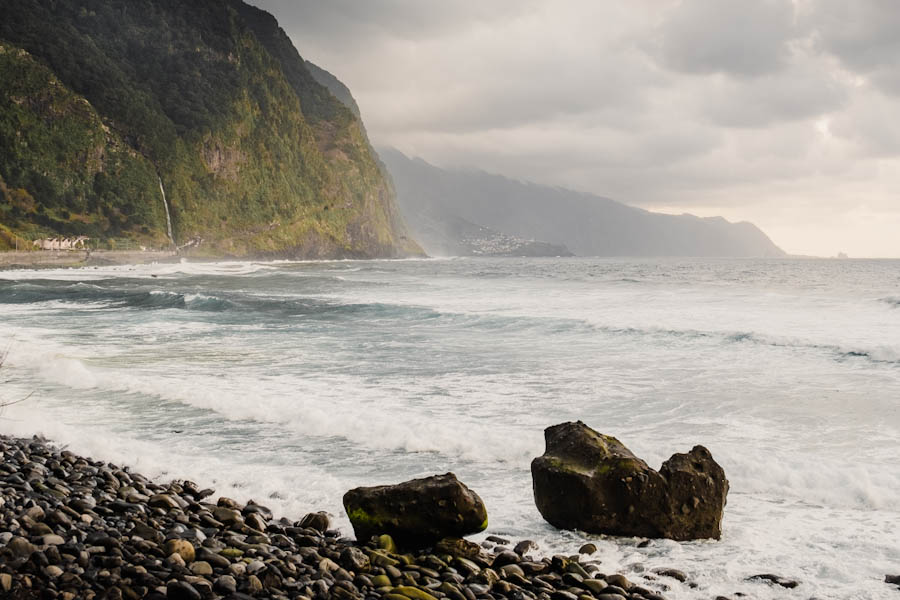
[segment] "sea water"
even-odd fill
[[[575,553],[585,539],[597,544],[603,572],[618,571],[677,600],[743,593],[753,598],[894,598],[900,593],[882,581],[900,569],[900,262],[840,260],[644,260],[568,258],[181,264],[0,272],[0,343],[8,350],[0,393],[6,402],[27,397],[0,414],[0,432],[20,436],[41,434],[69,449],[165,479],[188,478],[243,502],[252,498],[295,520],[312,510],[327,510],[346,535],[353,535],[340,501],[345,490],[452,471],[484,499],[490,516],[489,534],[536,541],[544,553]],[[534,506],[529,465],[543,450],[543,428],[576,418],[621,440],[656,469],[670,455],[703,443],[723,467],[731,484],[721,540],[682,543],[586,535],[556,530],[544,522]],[[802,582],[794,591],[744,580],[758,573],[773,573]],[[659,566],[685,570],[692,586],[666,578],[645,582]]]

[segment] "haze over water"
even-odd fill
[[[669,580],[671,598],[708,598],[742,591],[755,598],[888,598],[897,593],[881,580],[900,566],[900,448],[900,261],[578,259],[467,259],[371,262],[186,264],[0,273],[0,338],[9,348],[2,391],[4,400],[33,396],[4,412],[0,432],[28,437],[38,431],[72,449],[165,478],[188,478],[239,500],[254,499],[295,520],[310,510],[327,509],[347,535],[352,533],[339,502],[344,491],[358,485],[388,483],[451,470],[485,499],[491,520],[487,534],[538,541],[542,551],[574,553],[586,537],[598,543],[605,573],[622,569],[635,581],[657,566],[686,570],[697,589]],[[543,451],[543,427],[575,418],[618,438],[655,468],[674,453],[703,443],[722,464],[731,483],[722,541],[683,543],[618,539],[559,532],[543,522],[532,501],[529,462]],[[767,571],[802,581],[798,589],[786,591],[742,580]]]

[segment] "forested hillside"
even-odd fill
[[[86,235],[103,244],[122,239],[155,248],[203,240],[193,251],[210,255],[329,256],[395,256],[421,252],[407,234],[358,118],[312,77],[302,58],[271,15],[237,0],[150,0],[139,2],[116,0],[4,0],[0,36],[0,244],[10,245],[11,233],[29,240],[52,235]],[[163,192],[169,203],[174,241],[168,237]]]

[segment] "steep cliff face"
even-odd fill
[[[312,77],[301,57],[271,15],[236,0],[149,0],[139,3],[116,0],[6,0],[0,28],[0,75],[5,84],[0,88],[0,220],[5,231],[29,238],[51,235],[87,235],[111,245],[125,241],[156,247],[170,246],[160,181],[167,197],[175,243],[204,240],[191,251],[205,255],[311,257],[403,256],[422,252],[408,235],[395,207],[391,187],[383,177],[358,118]]]

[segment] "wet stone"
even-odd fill
[[[780,586],[787,589],[791,589],[795,588],[799,585],[798,581],[789,579],[775,574],[757,574],[747,578],[747,581],[764,582]]]
[[[592,543],[583,544],[579,550],[579,554],[585,554],[590,555],[595,553],[599,550],[596,545]]]
[[[166,589],[166,597],[170,600],[201,600],[202,596],[191,584],[181,581],[174,581],[167,584]]]

